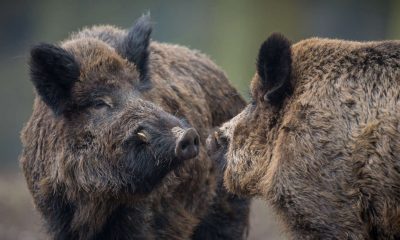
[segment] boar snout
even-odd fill
[[[199,136],[197,132],[194,128],[184,129],[178,128],[174,128],[173,131],[174,132],[176,137],[177,137],[175,150],[175,154],[178,159],[185,160],[190,159],[196,157],[199,153]]]

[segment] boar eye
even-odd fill
[[[107,108],[111,108],[111,105],[105,101],[101,99],[97,99],[92,103],[91,107],[95,109]]]

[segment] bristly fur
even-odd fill
[[[59,47],[45,44],[33,48],[31,61],[32,79],[37,91],[32,115],[22,132],[23,153],[20,160],[28,186],[37,208],[45,221],[45,226],[52,239],[176,239],[198,239],[205,235],[209,239],[242,239],[248,226],[249,200],[227,193],[221,182],[222,177],[206,153],[203,144],[209,130],[228,120],[241,110],[245,103],[220,69],[204,55],[181,46],[158,43],[150,40],[151,29],[149,15],[138,20],[130,32],[110,26],[96,26],[74,34]],[[181,134],[190,127],[195,128],[199,134],[199,156],[190,159],[177,155],[176,150]],[[66,114],[54,116],[54,112]],[[181,131],[172,131],[178,127]]]
[[[287,101],[283,101],[277,113],[276,107],[257,97],[265,94],[265,87],[270,85],[270,75],[281,81],[280,75],[287,77],[287,69],[280,66],[289,66],[287,59],[288,43],[279,36],[275,36],[266,42],[261,49],[259,72],[252,80],[252,92],[254,101],[239,114],[224,124],[215,134],[215,141],[209,141],[210,149],[217,153],[217,142],[222,145],[223,154],[219,154],[219,158],[226,161],[226,169],[224,175],[224,185],[233,193],[248,196],[262,197],[271,205],[284,224],[290,237],[294,239],[338,239],[373,240],[400,239],[400,67],[400,41],[362,42],[314,38],[298,42],[291,47],[292,65],[290,80],[293,84],[293,93]],[[272,66],[276,69],[264,69],[263,66]]]
[[[71,90],[75,82],[78,80],[80,72],[79,66],[73,55],[62,48],[51,44],[42,43],[37,45],[32,48],[31,52],[30,69],[31,79],[41,99],[50,107],[51,107],[56,114],[62,113],[66,107],[71,94]]]
[[[149,49],[150,40],[152,29],[152,24],[150,14],[149,12],[141,17],[136,21],[132,27],[128,32],[127,36],[121,44],[120,49],[121,54],[136,65],[137,69],[140,74],[140,78],[143,82],[148,80],[148,71]]]
[[[274,104],[278,105],[283,101],[285,97],[291,94],[292,90],[290,82],[291,64],[292,64],[290,47],[291,45],[289,40],[281,34],[277,33],[273,33],[261,46],[259,52],[257,63],[257,72],[261,79],[265,90],[264,98]]]

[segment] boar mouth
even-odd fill
[[[207,154],[216,164],[219,171],[224,172],[226,168],[227,162],[226,156],[228,144],[228,140],[224,137],[221,137],[217,130],[215,131],[211,134],[210,134],[206,141]]]

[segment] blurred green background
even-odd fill
[[[0,104],[1,108],[0,119],[0,239],[42,239],[40,224],[32,208],[29,195],[18,167],[18,158],[21,148],[19,132],[30,115],[33,101],[33,89],[28,77],[27,56],[32,45],[39,42],[60,42],[72,32],[91,25],[110,24],[126,28],[130,26],[137,17],[150,10],[154,23],[153,40],[179,44],[203,51],[225,70],[230,79],[243,95],[247,96],[249,82],[255,71],[255,64],[258,48],[271,32],[281,32],[294,42],[313,36],[357,40],[400,39],[400,1],[390,0],[345,0],[329,1],[325,0],[235,1],[210,0],[194,1],[160,1],[150,0],[130,1],[126,0],[108,1],[52,1],[48,0],[38,1],[0,1]],[[272,239],[285,238],[280,234],[281,229],[275,226],[277,222],[263,202],[256,201],[253,207],[252,220],[251,239]]]

